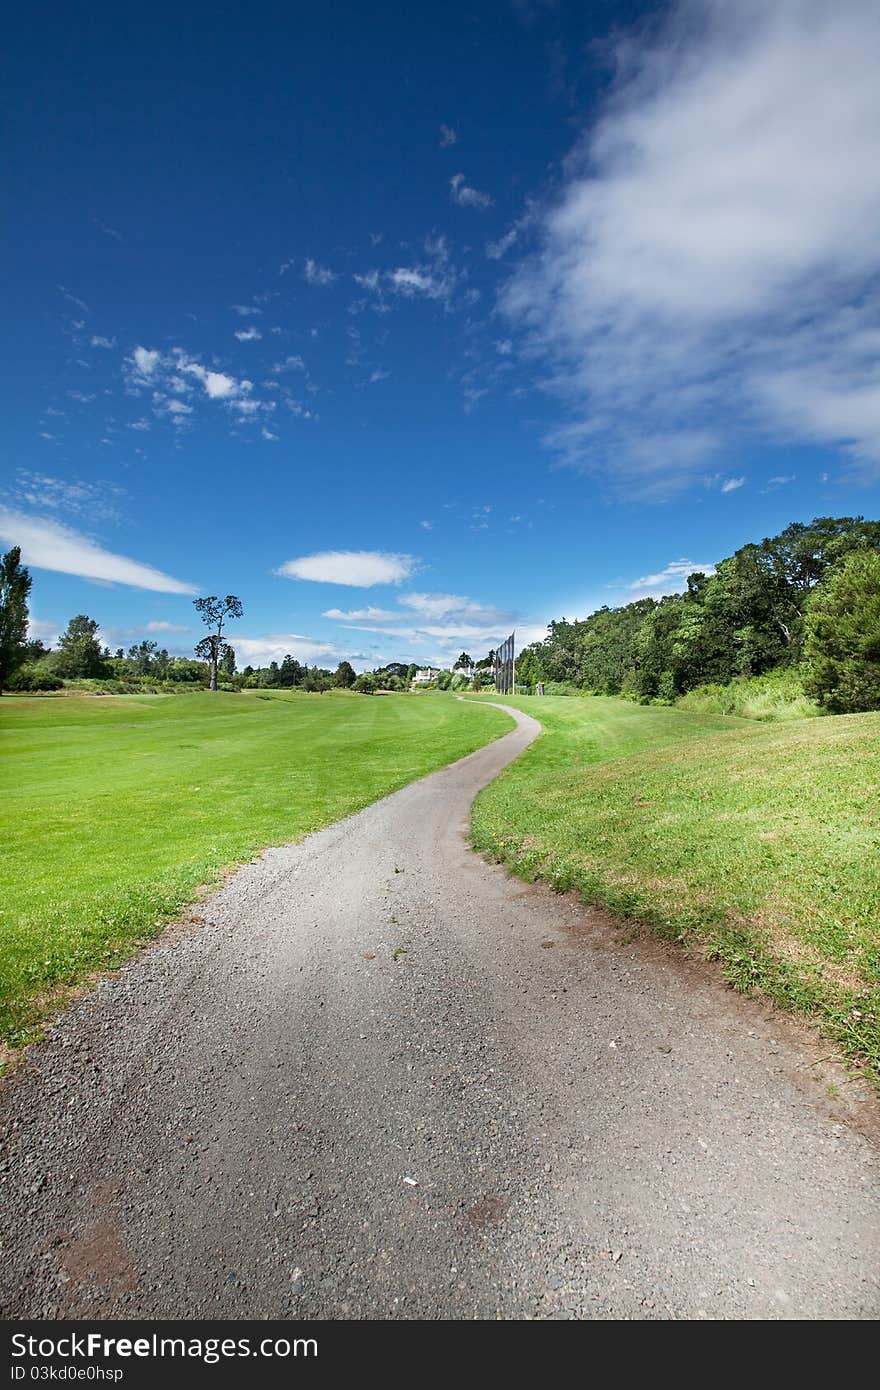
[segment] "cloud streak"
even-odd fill
[[[288,560],[275,571],[278,575],[293,579],[363,588],[384,584],[397,584],[410,575],[415,567],[415,559],[410,555],[368,551],[327,551]]]
[[[873,0],[782,0],[771,6],[752,0],[731,7],[716,0],[691,0],[678,5],[649,42],[621,41],[616,48],[617,82],[602,116],[568,161],[560,196],[540,222],[541,249],[517,269],[502,294],[502,307],[529,335],[532,350],[545,361],[546,384],[566,402],[568,418],[548,440],[566,464],[601,475],[625,492],[662,497],[706,474],[713,459],[744,437],[837,445],[867,472],[880,473],[880,184],[875,133],[880,125],[880,26]]]
[[[105,550],[91,539],[53,520],[0,507],[0,538],[8,545],[17,545],[21,547],[23,561],[26,565],[92,580],[124,585],[158,592],[193,595],[199,592],[195,586],[174,578],[148,565]]]

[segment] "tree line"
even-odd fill
[[[692,573],[683,592],[658,599],[644,598],[616,608],[603,607],[586,619],[551,621],[546,638],[527,647],[517,659],[517,680],[532,688],[540,680],[600,694],[620,694],[643,700],[672,700],[702,685],[727,683],[787,666],[799,668],[807,694],[833,713],[880,708],[880,523],[859,517],[828,518],[790,524],[778,535],[744,546],[720,562],[713,574]]]

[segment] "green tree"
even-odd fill
[[[58,674],[70,679],[97,678],[104,674],[101,647],[97,637],[99,623],[83,614],[78,614],[71,619],[66,630],[59,640],[59,649],[55,664]]]
[[[227,679],[234,676],[236,672],[236,657],[234,648],[226,642],[219,664],[219,669]]]
[[[157,650],[157,642],[144,639],[139,643],[130,647],[128,653],[128,660],[133,666],[136,675],[148,675],[152,669],[154,654]]]
[[[452,681],[452,674],[449,670],[441,669],[438,674],[436,683],[439,690],[448,690]]]
[[[456,668],[469,668],[473,666],[473,661],[469,653],[462,651],[459,656],[455,664]]]
[[[194,606],[205,624],[212,629],[208,636],[200,640],[195,649],[196,656],[209,664],[209,689],[216,691],[219,664],[228,646],[223,636],[223,629],[227,621],[239,619],[243,614],[243,605],[236,595],[226,595],[225,598],[210,596],[194,600]]]
[[[28,611],[27,600],[33,582],[28,569],[20,563],[20,547],[13,547],[0,558],[0,695],[8,677],[23,661],[26,655],[26,643],[28,623]]]
[[[880,552],[866,549],[852,552],[828,573],[813,594],[807,608],[805,655],[809,668],[805,691],[833,713],[850,713],[880,709]]]
[[[349,689],[354,685],[356,678],[356,673],[351,665],[346,659],[339,663],[334,678],[335,685],[340,688]]]
[[[355,680],[351,688],[357,693],[361,693],[371,695],[375,694],[377,687],[376,677],[372,673],[366,672],[358,676]]]

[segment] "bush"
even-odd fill
[[[59,690],[63,685],[63,681],[51,672],[39,666],[22,666],[8,677],[6,683],[6,688],[11,691],[26,692],[47,692]]]
[[[733,715],[760,721],[783,721],[815,717],[823,712],[805,693],[804,669],[799,667],[782,667],[757,677],[740,677],[725,685],[713,683],[702,684],[674,701],[678,708],[709,714]]]
[[[377,684],[375,677],[370,673],[366,672],[357,677],[351,688],[355,692],[370,695],[376,694]]]
[[[805,655],[809,669],[806,685],[807,691],[832,713],[856,713],[880,709],[880,553],[872,550],[852,552],[830,571],[813,593],[807,609]]]

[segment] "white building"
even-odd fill
[[[440,668],[427,667],[418,669],[413,677],[412,684],[417,685],[427,684],[436,680],[440,673]]]

